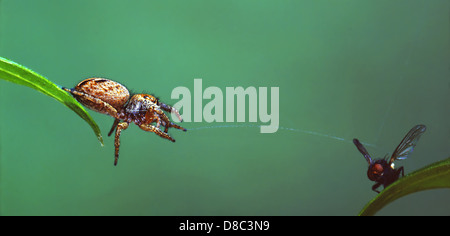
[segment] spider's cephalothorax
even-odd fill
[[[380,192],[376,189],[383,184],[384,188],[385,188],[394,182],[399,179],[400,175],[404,176],[404,168],[400,167],[397,169],[394,168],[394,161],[406,159],[413,151],[420,137],[426,130],[426,125],[416,125],[410,130],[397,147],[394,152],[390,158],[386,157],[384,159],[374,160],[371,157],[368,152],[358,139],[353,139],[353,143],[355,144],[357,148],[360,152],[365,158],[369,165],[367,173],[368,178],[372,181],[377,182],[372,186],[372,190],[379,193]]]
[[[127,129],[130,123],[134,123],[143,130],[153,132],[161,137],[174,142],[176,141],[167,133],[169,128],[173,127],[181,130],[186,131],[184,128],[171,122],[164,111],[175,113],[180,121],[182,121],[180,114],[175,108],[160,102],[154,96],[147,94],[135,94],[130,99],[130,94],[126,87],[117,82],[102,78],[90,78],[80,82],[75,88],[71,89],[63,88],[65,91],[69,92],[81,103],[90,109],[105,114],[109,115],[115,118],[113,125],[108,135],[109,137],[115,129],[115,160],[114,165],[116,165],[118,160],[120,143],[120,137],[121,131]],[[163,132],[160,128],[160,126],[166,127]]]

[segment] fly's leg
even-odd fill
[[[372,190],[378,193],[379,193],[381,192],[376,189],[381,185],[381,183],[377,183],[372,186]]]
[[[397,175],[398,175],[399,177],[401,172],[401,176],[404,177],[404,167],[403,166],[399,168],[396,170]]]

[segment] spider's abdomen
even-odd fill
[[[128,100],[130,96],[129,92],[126,87],[119,83],[114,81],[102,78],[90,78],[80,82],[74,89],[75,90],[91,96],[95,98],[99,99],[115,108],[115,109],[119,111],[125,105]],[[79,96],[75,98],[81,103],[93,110],[98,112],[105,113],[103,106],[97,104],[90,101],[86,98]]]

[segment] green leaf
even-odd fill
[[[96,135],[102,146],[103,146],[103,139],[100,130],[98,126],[92,118],[82,106],[69,94],[63,90],[58,86],[47,79],[43,76],[21,65],[7,59],[0,57],[0,79],[1,79],[32,88],[59,101],[79,115],[83,119],[90,125]]]
[[[361,216],[365,216],[374,215],[378,211],[391,202],[399,198],[412,193],[431,189],[442,188],[450,188],[450,158],[437,162],[416,171],[401,178],[390,185],[379,194],[366,205],[359,214]]]

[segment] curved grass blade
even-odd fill
[[[1,79],[32,88],[48,96],[52,97],[65,105],[76,113],[90,125],[96,135],[102,146],[103,146],[103,139],[100,130],[98,126],[92,118],[87,112],[73,97],[63,90],[58,86],[47,79],[43,76],[21,65],[7,59],[0,57],[0,79]]]
[[[450,158],[448,158],[425,167],[403,177],[390,185],[379,194],[366,205],[359,214],[361,216],[368,216],[373,215],[388,204],[399,198],[412,193],[431,189],[442,188],[450,188]]]

